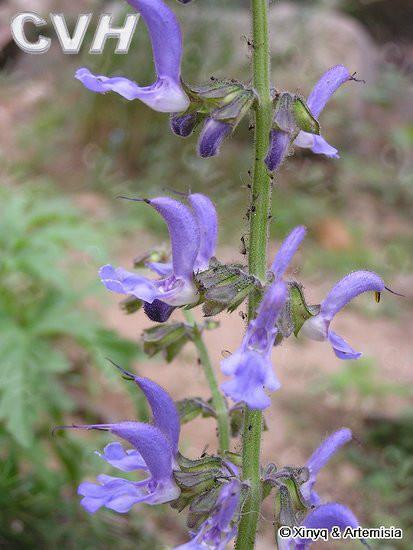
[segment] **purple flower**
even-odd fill
[[[224,383],[221,387],[225,394],[235,401],[245,401],[249,407],[256,409],[266,409],[270,404],[270,398],[264,393],[264,388],[271,391],[279,390],[280,384],[274,373],[271,363],[271,352],[278,332],[275,324],[287,298],[287,289],[285,283],[281,280],[292,258],[306,234],[306,228],[302,226],[296,226],[282,243],[276,255],[271,268],[274,275],[274,280],[265,293],[257,312],[257,316],[249,325],[240,347],[235,353],[221,362],[222,372],[227,375],[233,375],[233,379]]]
[[[107,445],[102,453],[96,453],[104,460],[112,466],[124,472],[139,471],[147,472],[149,476],[140,481],[132,481],[122,478],[105,475],[96,476],[98,483],[84,482],[79,485],[78,492],[82,497],[81,504],[88,512],[93,514],[103,506],[119,513],[127,513],[135,503],[143,502],[152,505],[173,501],[179,497],[180,491],[173,478],[180,430],[179,415],[172,398],[160,386],[146,378],[141,378],[124,371],[126,376],[137,384],[145,394],[153,413],[153,425],[128,421],[110,424],[99,424],[79,426],[72,426],[72,428],[89,430],[94,429],[108,431],[131,444],[133,448],[126,451],[120,443],[114,442]]]
[[[203,122],[203,126],[198,141],[198,153],[200,157],[207,158],[217,155],[220,151],[221,146],[224,141],[235,129],[250,109],[256,97],[254,91],[235,81],[225,82],[218,81],[208,85],[187,90],[192,102],[190,108],[185,112],[171,115],[170,125],[173,132],[180,137],[187,137]]]
[[[115,268],[110,265],[103,266],[99,273],[103,284],[111,291],[133,296],[152,305],[156,300],[173,307],[194,303],[198,300],[198,294],[193,281],[193,274],[201,243],[199,223],[189,208],[178,201],[167,197],[158,198],[144,201],[153,207],[166,221],[170,235],[172,252],[172,268],[170,274],[159,280],[151,280],[146,277],[127,271],[122,268]]]
[[[234,479],[228,483],[224,484],[220,492],[215,506],[210,516],[202,525],[192,540],[175,548],[175,550],[225,550],[232,538],[236,535],[240,501],[241,482],[237,479]]]
[[[330,329],[330,324],[336,314],[354,298],[363,292],[372,291],[379,293],[385,289],[384,283],[378,275],[372,272],[366,271],[357,271],[349,274],[339,281],[328,294],[320,306],[320,312],[316,315],[305,321],[301,330],[304,335],[312,339],[319,341],[329,341],[337,357],[341,359],[358,359],[362,354],[356,351],[340,336]]]
[[[218,219],[215,207],[211,200],[206,196],[199,193],[189,194],[187,198],[198,226],[200,239],[198,251],[194,266],[194,272],[201,272],[208,269],[210,260],[214,256],[216,248],[218,235]],[[146,266],[160,275],[170,275],[173,271],[171,262],[161,263],[163,262],[148,262]]]
[[[306,226],[296,226],[285,239],[278,250],[271,268],[276,280],[281,279],[283,276],[297,250],[305,236],[307,232]]]
[[[232,380],[226,382],[221,385],[223,392],[235,401],[243,401],[252,409],[265,409],[270,405],[271,401],[265,393],[264,388],[271,391],[276,390],[281,386],[273,371],[271,360],[271,353],[277,333],[275,323],[282,309],[287,297],[287,291],[285,283],[277,280],[270,285],[265,293],[258,309],[256,318],[250,322],[240,348],[233,354],[221,362],[221,367],[224,374],[233,376]]]
[[[306,464],[309,471],[309,479],[299,487],[307,505],[313,509],[306,516],[300,525],[310,528],[324,528],[330,530],[336,526],[342,530],[348,526],[354,528],[358,526],[358,522],[353,513],[346,507],[337,503],[333,503],[321,504],[321,500],[313,488],[319,472],[327,463],[334,454],[346,443],[352,439],[352,432],[347,428],[343,428],[328,436],[310,457]],[[311,544],[311,540],[299,539],[282,539],[278,536],[278,547],[282,550],[307,550]]]
[[[301,493],[308,504],[312,506],[320,504],[320,499],[316,492],[312,489],[316,482],[319,471],[324,467],[333,455],[345,444],[351,440],[352,436],[352,432],[347,428],[343,428],[328,436],[310,457],[306,464],[309,471],[309,478],[305,483],[301,485]]]
[[[195,264],[195,271],[203,271],[208,269],[210,260],[214,256],[216,248],[218,235],[218,219],[216,210],[213,203],[207,196],[198,193],[189,195],[188,199],[198,224],[200,235],[200,244]]]
[[[196,127],[205,117],[201,114],[195,111],[195,112],[186,113],[177,115],[171,116],[170,123],[171,129],[174,134],[180,137],[188,137],[193,131]]]
[[[135,82],[123,77],[114,77],[110,78],[102,75],[95,75],[85,68],[80,68],[76,73],[76,78],[81,81],[86,88],[97,93],[105,93],[109,91],[114,91],[129,100],[139,99],[154,110],[162,112],[178,112],[186,110],[189,105],[189,100],[181,84],[182,36],[180,26],[174,14],[162,0],[128,0],[128,3],[138,11],[147,26],[152,45],[154,62],[157,75],[156,81],[150,86],[141,87]]]
[[[345,83],[355,79],[344,65],[336,65],[323,74],[319,81],[316,84],[307,99],[307,104],[313,116],[314,116],[317,120],[331,96]],[[323,154],[331,158],[339,158],[337,149],[328,144],[322,136],[301,131],[294,142],[296,146],[310,148],[315,154]]]
[[[290,144],[291,140],[290,134],[286,132],[279,130],[270,130],[270,145],[265,160],[267,167],[270,171],[275,171],[283,162],[289,151]]]
[[[229,123],[220,120],[216,120],[212,118],[208,118],[200,134],[198,144],[198,152],[200,157],[207,158],[217,155],[220,151],[221,146],[226,137],[230,135],[233,129]]]
[[[307,515],[301,525],[309,529],[326,529],[330,532],[333,527],[339,527],[340,531],[344,531],[346,527],[357,528],[359,524],[358,520],[349,508],[338,503],[326,503],[316,508]],[[278,536],[278,546],[279,550],[308,550],[313,542],[308,539],[282,539]]]
[[[276,111],[274,122],[277,127],[271,131],[270,138],[270,145],[265,161],[269,170],[274,171],[279,167],[288,153],[289,147],[292,140],[297,147],[310,148],[315,154],[323,154],[331,158],[339,158],[337,149],[328,144],[322,136],[302,130],[296,135],[299,128],[299,124],[294,118],[291,108],[283,112]],[[307,105],[311,115],[317,120],[327,102],[340,86],[346,82],[355,79],[343,65],[337,65],[328,70],[320,79],[314,87],[307,100]]]

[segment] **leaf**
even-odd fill
[[[9,333],[5,335],[8,342],[7,346],[2,346],[2,354],[0,382],[1,399],[0,404],[0,418],[4,420],[8,431],[17,442],[26,447],[31,445],[33,441],[33,434],[31,427],[33,420],[29,403],[30,393],[28,392],[27,381],[25,377],[25,372],[29,366],[27,344],[25,340],[24,335],[16,331],[14,334]]]

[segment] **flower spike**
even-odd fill
[[[128,0],[129,4],[138,11],[147,26],[152,45],[154,62],[157,75],[156,81],[150,86],[141,87],[135,82],[123,77],[116,77],[110,78],[100,75],[95,75],[85,68],[80,68],[76,73],[76,78],[81,81],[84,86],[95,93],[105,93],[111,90],[129,100],[138,99],[156,111],[173,113],[186,110],[189,105],[189,100],[181,84],[182,35],[179,23],[174,14],[162,0]]]
[[[332,289],[321,304],[319,313],[306,321],[303,325],[301,330],[304,335],[312,339],[319,341],[329,341],[337,357],[341,359],[358,359],[362,354],[356,351],[340,336],[330,329],[330,324],[336,314],[353,299],[362,293],[370,291],[377,293],[381,293],[385,288],[384,282],[377,274],[367,271],[357,271],[349,274],[339,281]]]

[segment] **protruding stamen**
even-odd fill
[[[150,199],[144,198],[133,198],[121,195],[119,195],[115,198],[120,199],[122,199],[131,201],[136,202],[144,202],[148,204],[152,204],[151,203]]]
[[[366,84],[366,81],[363,79],[359,79],[356,77],[357,73],[356,71],[350,76],[350,80],[360,83]]]
[[[404,297],[406,296],[402,294],[395,291],[394,291],[388,287],[386,286],[385,285],[385,289],[391,293],[400,297]]]
[[[134,381],[135,379],[134,375],[127,371],[123,368],[110,359],[111,358],[106,357],[107,362],[108,361],[123,374],[123,378],[127,380],[131,380]]]

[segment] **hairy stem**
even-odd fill
[[[219,450],[221,454],[225,451],[229,450],[230,439],[228,409],[225,400],[219,389],[214,370],[206,347],[199,329],[191,311],[183,311],[186,320],[191,324],[194,330],[194,336],[193,341],[197,349],[202,367],[210,389],[214,408],[217,416],[219,445]]]
[[[266,272],[267,260],[268,225],[271,203],[271,181],[264,160],[268,150],[272,111],[270,88],[270,65],[268,23],[268,0],[251,0],[253,31],[253,80],[255,89],[258,95],[258,100],[255,110],[255,136],[254,167],[251,194],[249,247],[249,272],[264,281]],[[260,479],[260,461],[261,439],[263,419],[261,411],[247,408],[245,412],[243,442],[243,477],[250,485],[250,494],[243,508],[236,545],[237,550],[250,550],[254,548],[257,527],[262,499]],[[249,321],[253,317],[261,296],[257,293],[251,296],[249,303]]]

